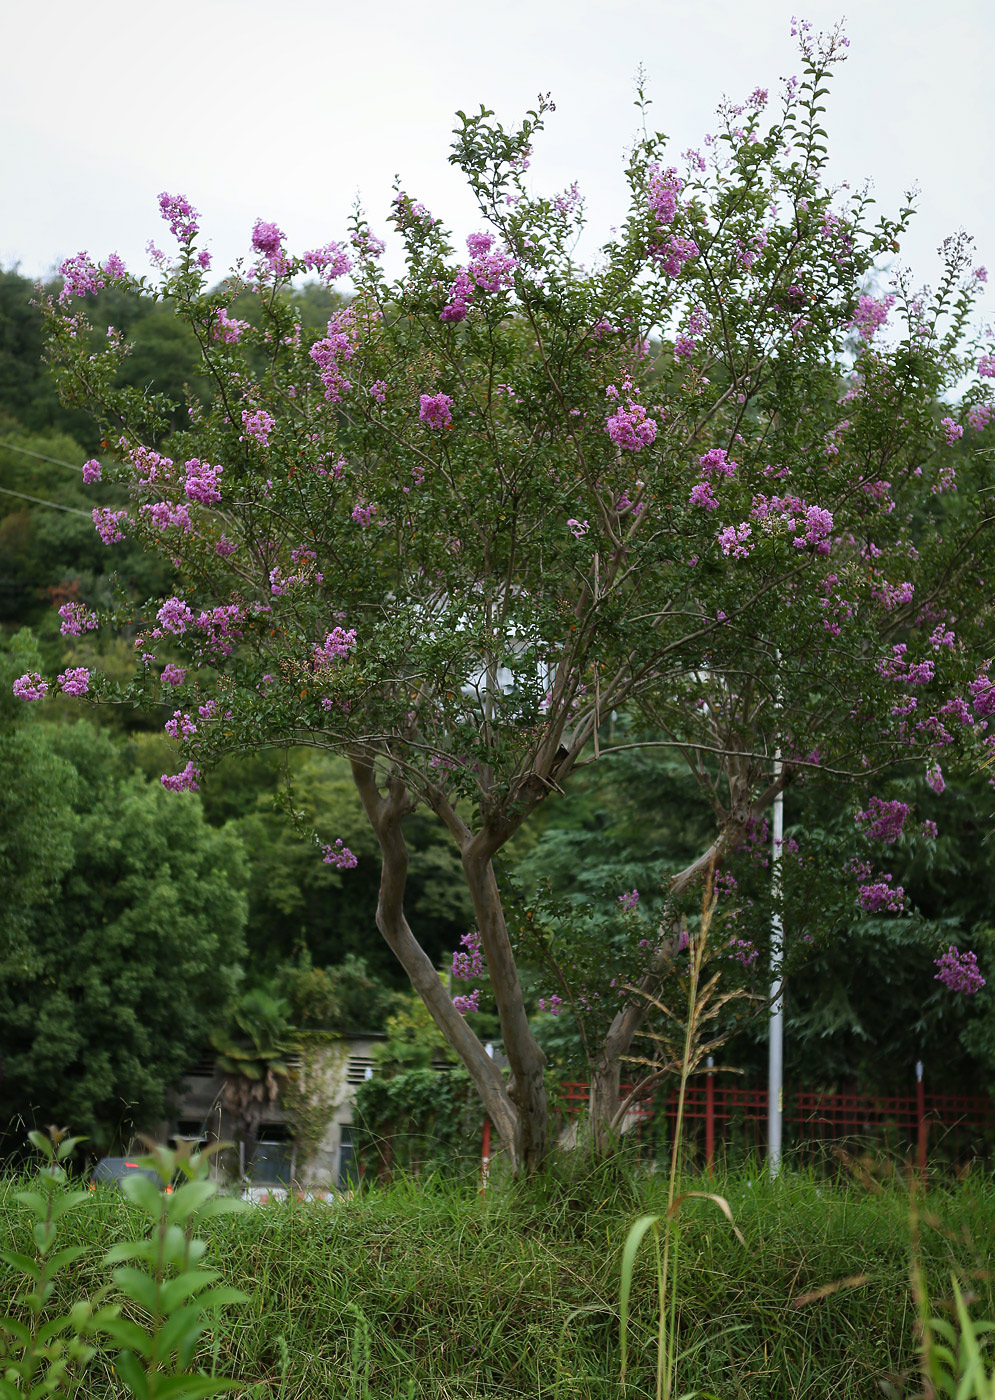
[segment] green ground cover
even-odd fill
[[[619,1396],[619,1281],[621,1252],[634,1218],[665,1207],[667,1179],[620,1170],[581,1171],[568,1165],[525,1187],[497,1187],[480,1196],[474,1183],[400,1181],[330,1205],[289,1202],[205,1221],[198,1231],[209,1243],[207,1260],[249,1296],[246,1305],[228,1309],[202,1351],[202,1365],[240,1380],[236,1394],[248,1400],[430,1396],[488,1400]],[[901,1178],[840,1181],[788,1174],[777,1184],[748,1171],[717,1181],[684,1183],[727,1196],[745,1245],[708,1201],[688,1200],[681,1212],[678,1333],[681,1353],[675,1393],[749,1400],[917,1395],[915,1311],[909,1285],[912,1238],[909,1191]],[[985,1177],[930,1187],[923,1208],[920,1246],[935,1311],[943,1316],[953,1270],[969,1294],[975,1318],[995,1315],[987,1263],[995,1211],[995,1186]],[[83,1256],[59,1279],[53,1310],[95,1293],[108,1281],[99,1261],[106,1250],[141,1227],[134,1207],[118,1195],[99,1193],[60,1221],[60,1243],[84,1245]],[[637,1259],[629,1337],[629,1396],[655,1392],[655,1275],[651,1249]],[[0,1189],[0,1247],[29,1249],[30,1229],[7,1181]],[[98,1356],[86,1382],[86,1400],[108,1400],[116,1393],[109,1359]],[[0,1298],[6,1311],[15,1291],[13,1274],[0,1264]]]

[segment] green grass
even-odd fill
[[[621,1250],[635,1217],[665,1209],[667,1180],[616,1167],[586,1170],[567,1162],[530,1187],[495,1187],[481,1197],[471,1184],[400,1182],[334,1205],[289,1203],[257,1207],[204,1224],[209,1258],[251,1301],[225,1314],[203,1360],[242,1381],[245,1400],[392,1400],[396,1397],[472,1400],[619,1397],[619,1277]],[[908,1192],[900,1182],[843,1185],[789,1173],[778,1183],[748,1171],[712,1182],[683,1182],[725,1195],[746,1242],[744,1248],[709,1201],[688,1200],[681,1211],[678,1396],[693,1391],[727,1400],[848,1400],[882,1395],[881,1379],[916,1394],[914,1312],[909,1290],[910,1232]],[[984,1271],[995,1214],[995,1186],[981,1178],[928,1193],[921,1249],[936,1312],[951,1295],[951,1269],[965,1282],[975,1317],[995,1315],[991,1282]],[[87,1246],[55,1306],[95,1292],[106,1280],[99,1256],[137,1226],[133,1210],[121,1197],[100,1194],[66,1217],[59,1243]],[[628,1396],[651,1396],[655,1387],[656,1281],[651,1249],[636,1260],[630,1311]],[[29,1229],[7,1183],[0,1185],[0,1248],[29,1248]],[[87,1386],[87,1400],[109,1400],[113,1393],[109,1362],[100,1363]],[[13,1292],[10,1273],[0,1264],[0,1313]],[[816,1296],[819,1290],[863,1274],[865,1281]]]

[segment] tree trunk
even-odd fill
[[[508,1092],[517,1110],[515,1129],[514,1161],[529,1174],[540,1168],[548,1152],[548,1107],[544,1074],[546,1058],[530,1027],[486,835],[479,834],[463,846],[463,865],[477,917],[481,940],[500,1021],[504,1046],[511,1070]]]
[[[403,913],[403,895],[409,857],[401,828],[401,820],[411,806],[401,781],[391,779],[386,798],[378,790],[372,763],[355,756],[351,761],[355,785],[381,848],[381,879],[376,918],[379,931],[407,973],[412,986],[428,1008],[437,1026],[456,1052],[478,1090],[487,1113],[510,1156],[515,1171],[523,1164],[517,1109],[496,1065],[455,1007],[435,967],[414,936]]]

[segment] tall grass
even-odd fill
[[[243,1400],[403,1400],[430,1395],[445,1400],[620,1399],[619,1289],[621,1253],[635,1217],[666,1214],[670,1182],[620,1157],[596,1169],[565,1159],[536,1184],[486,1192],[443,1180],[399,1181],[330,1205],[289,1201],[205,1221],[200,1231],[225,1282],[249,1295],[246,1305],[223,1313],[220,1329],[204,1339],[201,1361],[206,1370],[238,1377]],[[699,1186],[727,1198],[745,1246],[707,1202],[689,1196],[681,1206],[681,1276],[671,1324],[680,1359],[680,1391],[731,1400],[858,1400],[920,1392],[915,1310],[909,1279],[909,1199],[902,1183],[883,1182],[878,1190],[789,1173],[773,1184],[759,1168],[705,1182],[681,1179],[674,1199]],[[932,1311],[957,1323],[950,1272],[971,1290],[974,1317],[995,1315],[987,1257],[995,1215],[995,1187],[968,1181],[930,1194],[919,1223],[919,1260]],[[99,1261],[110,1247],[133,1236],[138,1223],[134,1205],[102,1192],[64,1219],[62,1243],[84,1251],[58,1282],[52,1308],[63,1309],[107,1283]],[[629,1302],[627,1395],[652,1395],[657,1385],[658,1295],[654,1260],[642,1254],[633,1261]],[[0,1236],[7,1248],[29,1248],[30,1228],[6,1184],[0,1190]],[[90,1373],[88,1400],[108,1400],[116,1394],[109,1360],[99,1356]],[[13,1299],[13,1278],[0,1267],[0,1311]]]

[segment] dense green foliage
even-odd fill
[[[163,790],[129,769],[108,734],[83,721],[51,726],[20,714],[0,730],[0,787],[5,805],[0,851],[6,870],[7,903],[0,952],[0,1034],[4,1070],[0,1088],[0,1126],[15,1120],[74,1121],[98,1148],[164,1116],[166,1087],[186,1070],[242,974],[245,865],[238,839],[207,826],[199,805],[173,803]],[[2,660],[5,670],[25,645],[21,637]]]

